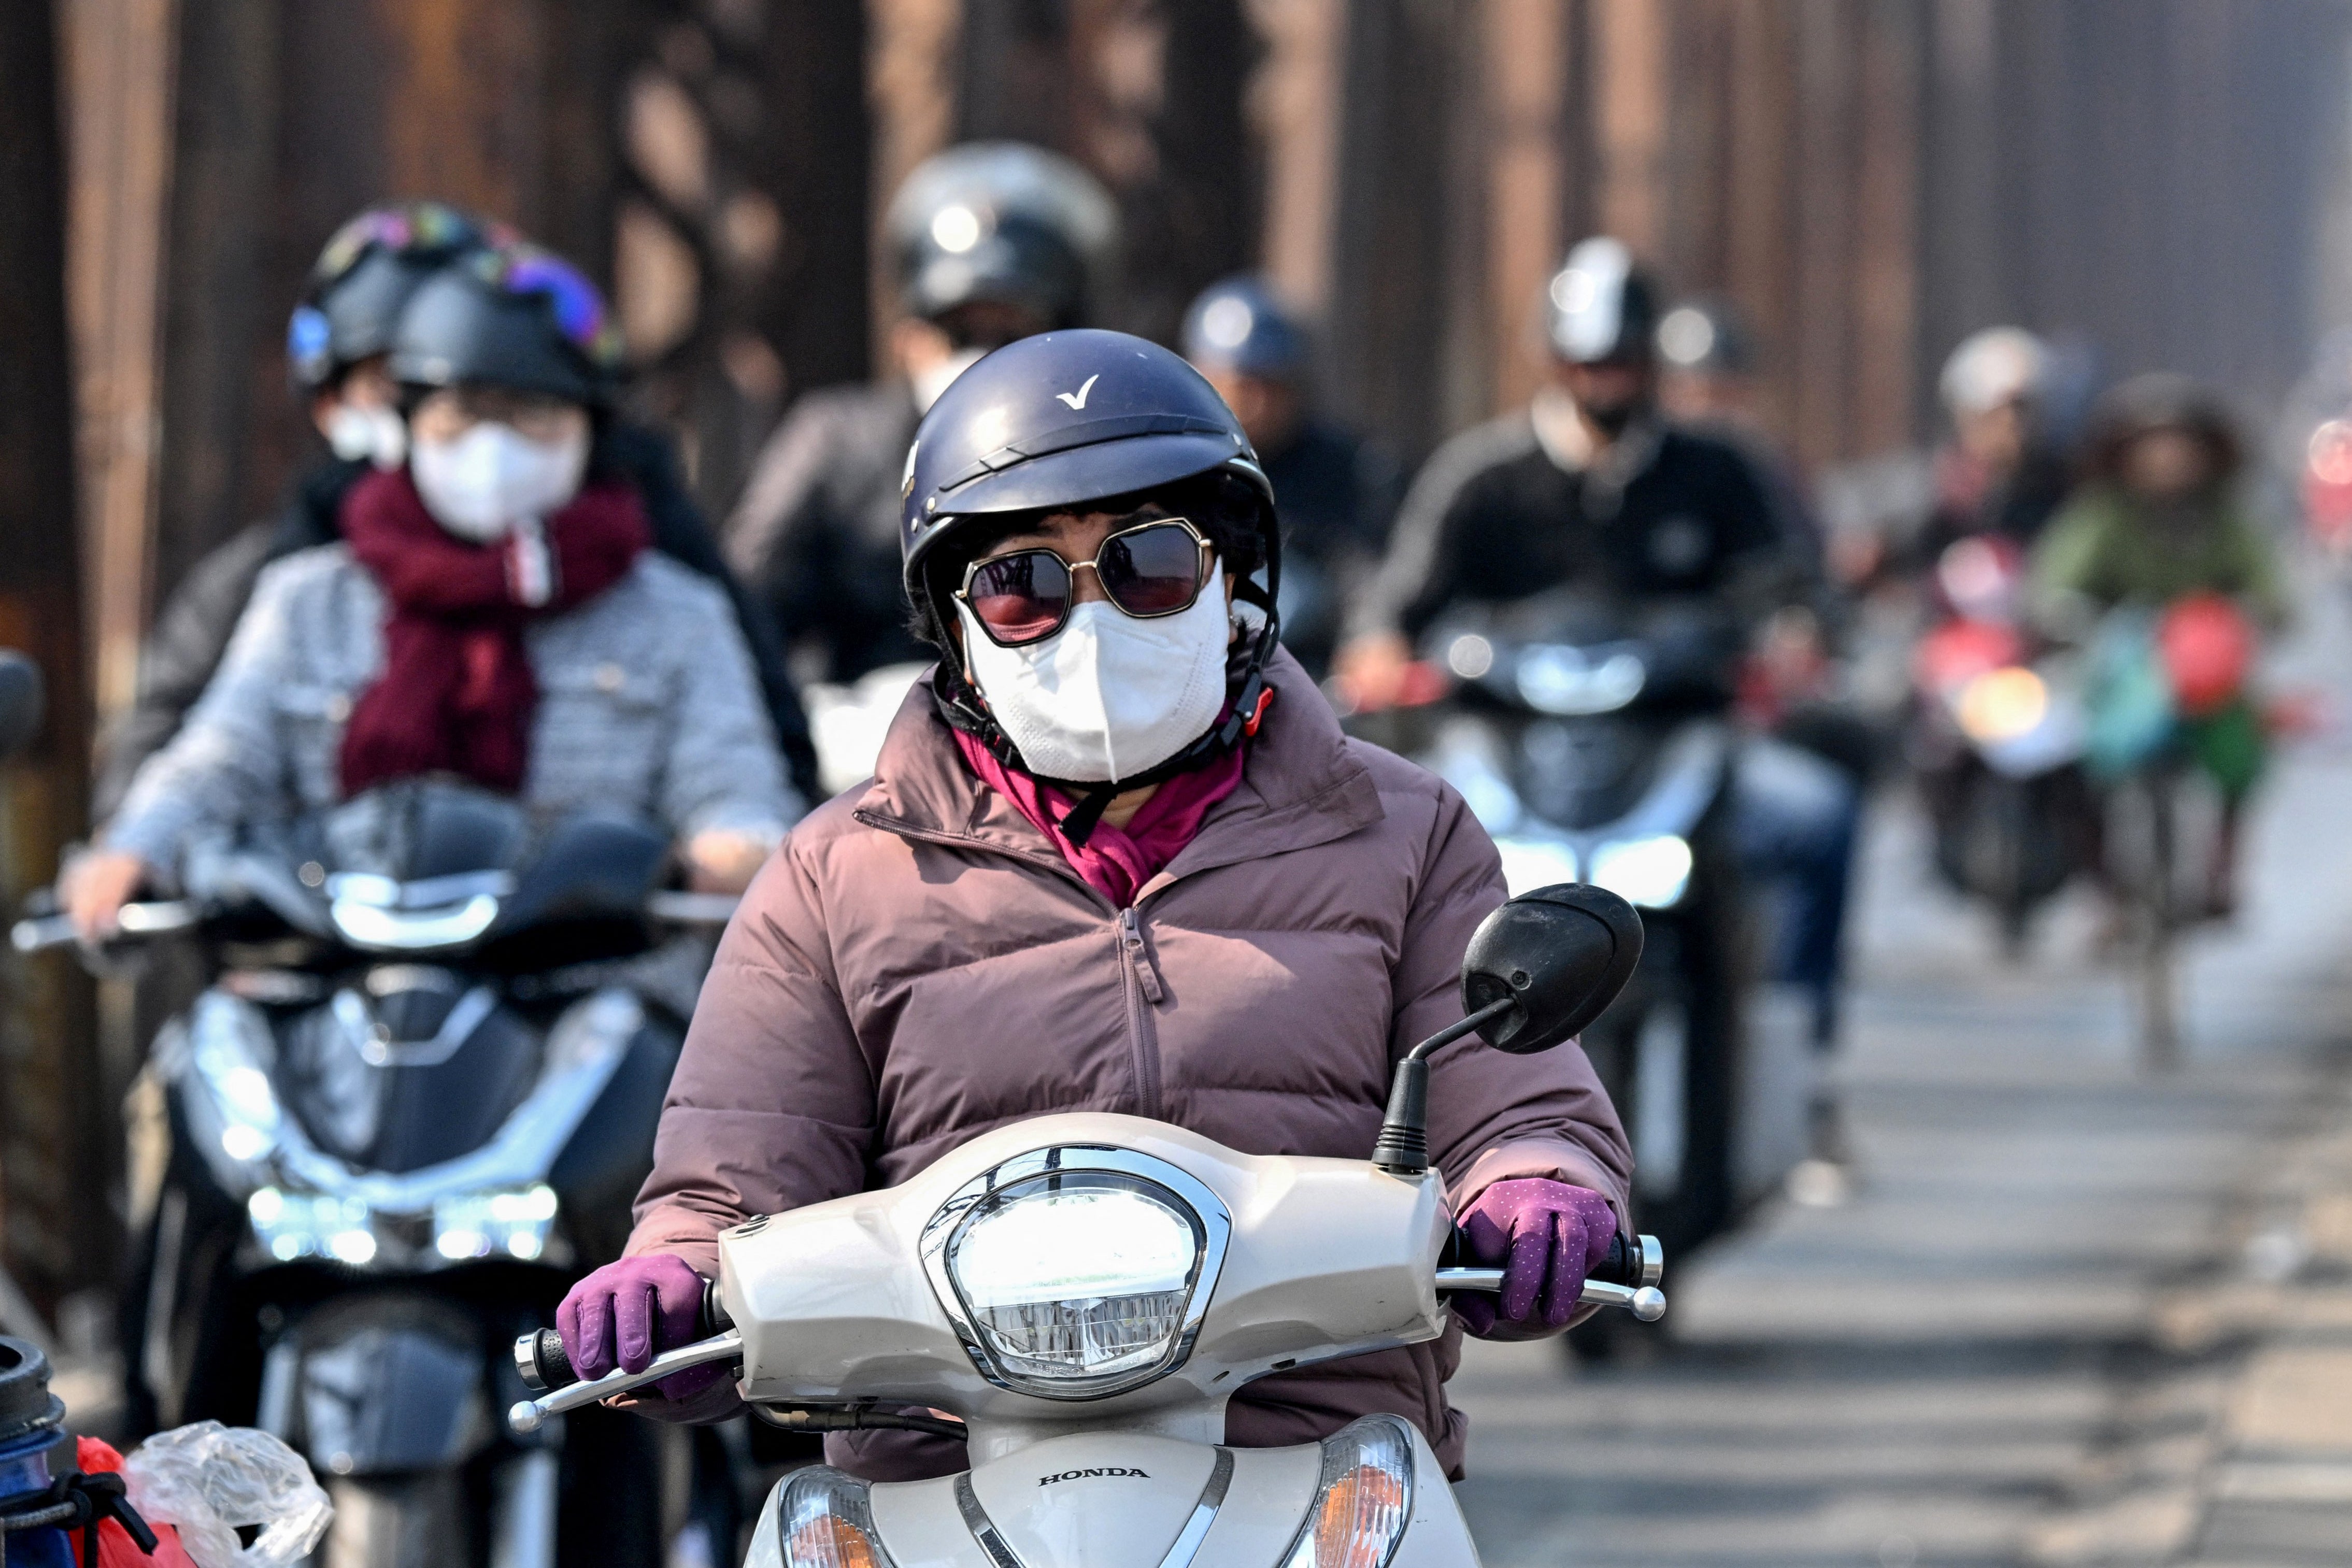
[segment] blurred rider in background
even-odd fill
[[[275,560],[341,538],[340,509],[352,486],[374,468],[399,468],[405,457],[406,430],[385,360],[399,314],[420,285],[446,267],[488,245],[514,241],[513,232],[437,202],[417,201],[373,205],[347,221],[324,246],[288,329],[290,375],[329,450],[296,479],[278,517],[255,523],[199,561],[165,602],[142,653],[137,701],[105,737],[92,814],[101,823],[118,809],[141,763],[172,739],[211,679],[263,567]],[[608,420],[599,438],[603,460],[628,472],[643,500],[656,548],[727,589],[758,666],[764,700],[797,786],[807,795],[815,773],[806,726],[764,612],[735,584],[679,476],[667,437],[617,417]]]
[[[600,296],[580,273],[547,252],[520,244],[474,250],[419,285],[402,310],[385,360],[404,418],[404,461],[369,469],[342,500],[338,541],[292,553],[262,572],[218,669],[176,736],[143,763],[99,843],[61,878],[67,904],[86,940],[110,934],[121,906],[141,883],[169,879],[198,838],[324,809],[386,781],[446,772],[546,809],[611,809],[664,826],[676,836],[691,887],[720,893],[742,889],[803,808],[784,777],[747,650],[715,585],[654,550],[644,495],[605,445],[621,350]]]
[[[2066,496],[2070,477],[2065,455],[2051,437],[2049,415],[2054,369],[2053,352],[2039,337],[2018,327],[2003,326],[1981,330],[1962,342],[1945,363],[1937,385],[1952,427],[1952,439],[1934,460],[1934,508],[1906,562],[1913,575],[1930,574],[1946,548],[1961,538],[1991,534],[2029,549]]]
[[[886,240],[898,277],[904,317],[891,333],[892,375],[866,386],[823,388],[800,399],[762,449],[725,531],[729,561],[768,602],[799,670],[811,679],[845,684],[886,666],[929,662],[935,653],[910,631],[897,537],[902,487],[916,424],[950,382],[986,353],[1024,336],[1084,324],[1099,302],[1117,236],[1116,208],[1097,182],[1072,161],[1028,145],[1001,142],[952,147],[915,169],[894,198],[885,221]]]
[[[1318,681],[1327,674],[1340,632],[1346,606],[1381,558],[1402,480],[1397,466],[1355,434],[1315,414],[1309,383],[1310,343],[1305,327],[1262,279],[1244,276],[1223,279],[1198,296],[1186,314],[1182,352],[1232,408],[1259,455],[1261,466],[1273,487],[1283,534],[1285,568],[1281,609],[1284,642]]]
[[[2050,524],[2033,555],[2032,574],[2038,613],[2046,629],[2067,640],[2081,640],[2110,612],[2133,609],[2155,618],[2195,595],[2217,595],[2254,626],[2275,630],[2284,620],[2286,607],[2273,545],[2235,493],[2243,451],[2221,399],[2183,375],[2158,374],[2132,378],[2106,394],[2095,412],[2087,445],[2084,483]],[[2241,685],[2179,714],[2180,732],[2190,758],[2212,781],[2221,795],[2222,815],[2209,875],[2208,913],[2227,918],[2237,906],[2236,869],[2242,805],[2262,771],[2266,748],[2263,721],[2250,693]]]
[[[1753,639],[1779,608],[1808,602],[1814,552],[1791,533],[1751,461],[1726,440],[1667,422],[1658,409],[1657,289],[1621,242],[1602,237],[1578,245],[1545,293],[1546,383],[1528,407],[1460,435],[1440,448],[1408,491],[1383,567],[1355,611],[1354,634],[1338,660],[1341,689],[1362,708],[1397,701],[1419,637],[1454,605],[1517,602],[1577,582],[1632,605],[1675,599],[1709,601]],[[1773,970],[1811,998],[1815,1039],[1824,1047],[1835,1037],[1847,888],[1858,820],[1859,792],[1842,769],[1801,748],[1759,736],[1744,746],[1737,778],[1742,862],[1753,879],[1786,892]],[[1816,1152],[1839,1158],[1832,1117],[1822,1114]]]

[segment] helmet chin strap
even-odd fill
[[[1228,705],[1220,719],[1206,731],[1169,760],[1128,778],[1110,781],[1069,781],[1035,773],[993,720],[975,687],[963,673],[961,659],[950,655],[938,662],[931,682],[936,707],[949,725],[976,739],[1003,765],[1077,797],[1077,804],[1055,825],[1073,846],[1084,846],[1113,800],[1121,794],[1157,784],[1220,759],[1255,735],[1274,696],[1264,671],[1279,638],[1279,621],[1272,594],[1247,578],[1235,582],[1234,596],[1263,609],[1265,618],[1238,668],[1228,663]]]

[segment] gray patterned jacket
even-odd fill
[[[777,839],[805,807],[787,783],[742,637],[721,590],[650,550],[616,585],[585,604],[531,623],[524,638],[540,690],[522,799],[534,807],[591,806],[635,814],[681,837],[714,828]],[[373,576],[340,543],[290,555],[264,571],[216,674],[173,742],[144,763],[101,842],[174,871],[191,838],[247,824],[284,820],[338,802],[341,737],[352,703],[382,671],[384,598]]]

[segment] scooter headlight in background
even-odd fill
[[[1658,835],[1606,844],[1593,853],[1588,881],[1619,895],[1640,908],[1669,909],[1681,900],[1688,885],[1694,863],[1690,843],[1676,835]]]
[[[1282,1568],[1381,1568],[1389,1562],[1411,1518],[1414,1466],[1414,1444],[1403,1422],[1395,1416],[1377,1415],[1360,1418],[1325,1441],[1318,1491],[1296,1540],[1282,1561]]]
[[[373,1262],[380,1247],[367,1204],[357,1198],[286,1190],[266,1185],[254,1192],[247,1201],[247,1215],[257,1237],[272,1258],[283,1263],[308,1258],[328,1258],[357,1268]]]
[[[1566,843],[1545,839],[1499,836],[1495,839],[1508,892],[1514,896],[1538,889],[1577,881],[1578,863],[1573,847]]]
[[[2050,696],[2044,682],[2033,670],[2016,665],[1979,674],[1963,685],[1956,703],[1956,718],[1965,736],[1981,746],[2016,740],[2038,728],[2050,710]]]
[[[521,1190],[470,1194],[436,1199],[432,1206],[436,1249],[441,1258],[454,1262],[497,1257],[533,1262],[544,1255],[559,1205],[556,1192],[542,1183]]]
[[[1121,1148],[1064,1146],[1018,1155],[964,1185],[931,1216],[921,1241],[925,1268],[977,1369],[992,1383],[1022,1394],[1063,1401],[1108,1397],[1146,1384],[1181,1366],[1189,1354],[1220,1270],[1231,1228],[1231,1216],[1212,1189],[1167,1162]]]
[[[872,1515],[867,1484],[837,1469],[821,1466],[801,1470],[780,1486],[776,1500],[771,1505],[774,1517],[772,1527],[764,1518],[745,1559],[745,1568],[893,1568],[892,1560],[883,1546]]]

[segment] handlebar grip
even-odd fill
[[[513,1348],[518,1369],[526,1386],[534,1394],[543,1394],[570,1385],[580,1380],[568,1357],[561,1334],[553,1329],[541,1329],[520,1336]]]
[[[1657,1285],[1663,1272],[1663,1251],[1656,1238],[1647,1235],[1630,1237],[1621,1233],[1612,1237],[1609,1253],[1599,1267],[1589,1271],[1588,1279],[1637,1289]]]
[[[546,1394],[582,1381],[572,1363],[559,1331],[543,1328],[519,1337],[513,1349],[517,1368],[527,1387],[534,1394]],[[709,1338],[733,1328],[732,1319],[723,1304],[718,1280],[705,1282],[696,1337]]]

